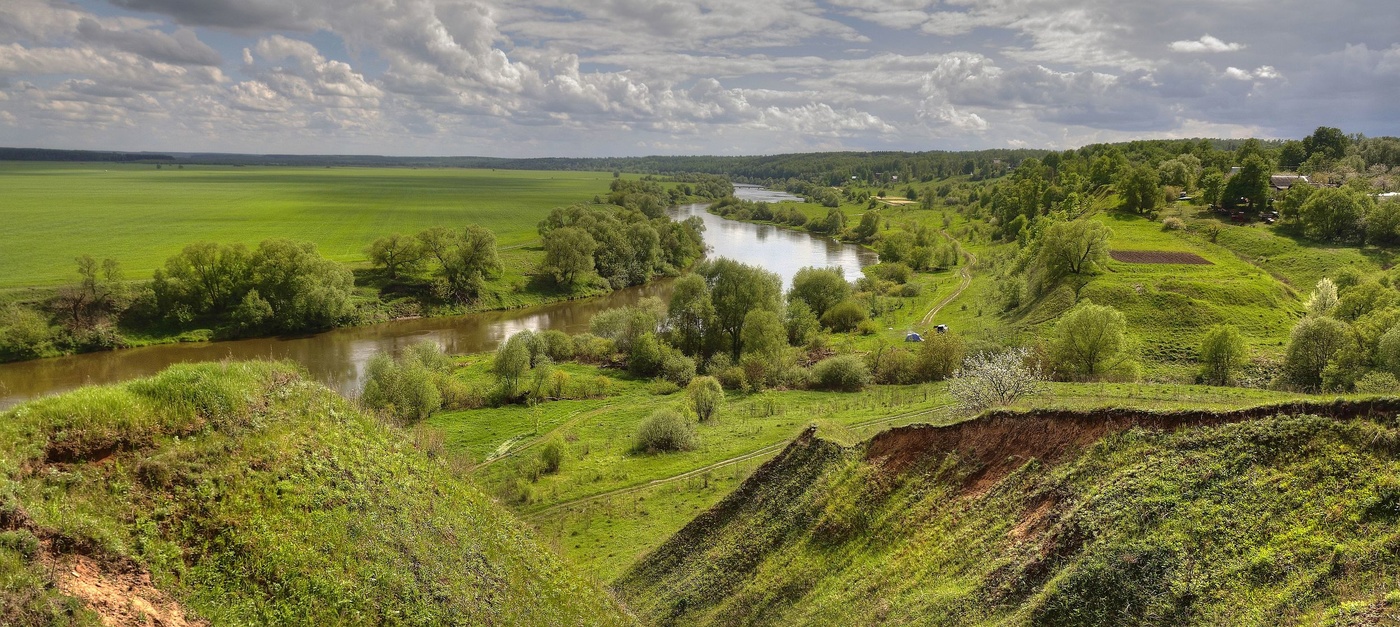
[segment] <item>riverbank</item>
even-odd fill
[[[94,383],[112,383],[155,373],[173,363],[253,359],[286,359],[304,366],[311,377],[351,396],[361,388],[366,362],[376,353],[393,353],[418,341],[431,340],[453,355],[494,350],[501,341],[520,330],[558,330],[573,334],[587,332],[592,315],[607,309],[635,304],[647,296],[669,300],[671,282],[660,278],[649,283],[587,298],[561,298],[547,304],[454,316],[415,318],[357,327],[347,327],[319,333],[213,342],[178,343],[0,364],[0,409],[30,399]],[[779,231],[766,226],[731,221],[705,212],[703,204],[674,207],[668,214],[675,219],[697,218],[704,224],[709,257],[727,257],[778,273],[787,284],[799,268],[843,266],[849,281],[861,277],[861,267],[877,262],[875,255],[866,250],[793,231]]]

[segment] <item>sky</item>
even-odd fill
[[[841,150],[952,150],[1017,147],[1066,149],[1091,143],[1146,138],[1215,137],[1301,138],[1321,124],[1368,135],[1400,135],[1400,16],[1391,0],[903,0],[0,0],[0,145],[78,149],[324,154],[539,156],[729,155]]]

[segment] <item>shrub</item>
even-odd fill
[[[573,341],[576,357],[583,361],[591,363],[598,363],[606,361],[611,357],[614,351],[614,344],[610,340],[587,333],[574,336]]]
[[[1309,318],[1302,319],[1290,333],[1290,340],[1286,350],[1284,366],[1289,378],[1293,383],[1311,389],[1316,389],[1322,382],[1322,373],[1334,356],[1349,341],[1351,334],[1349,326],[1342,322],[1326,317]]]
[[[882,263],[870,267],[869,270],[873,275],[884,281],[889,281],[900,284],[906,283],[912,277],[912,270],[908,265],[898,262],[892,263]]]
[[[1127,341],[1125,316],[1114,308],[1095,304],[1085,299],[1057,323],[1051,350],[1056,364],[1061,372],[1071,372],[1085,378],[1092,378],[1113,368],[1123,360],[1123,352]]]
[[[836,332],[846,332],[856,329],[859,324],[867,319],[868,315],[865,307],[853,300],[845,300],[833,306],[820,317],[822,325]]]
[[[1237,329],[1231,325],[1215,325],[1210,328],[1204,336],[1199,351],[1199,355],[1203,370],[1203,377],[1206,381],[1219,385],[1226,385],[1232,380],[1233,374],[1245,361],[1247,356],[1243,338]]]
[[[786,327],[789,345],[800,346],[807,344],[814,337],[820,333],[820,326],[817,317],[804,300],[794,300],[788,305]]]
[[[1180,218],[1174,217],[1168,217],[1163,220],[1163,230],[1181,230],[1185,228],[1185,224]]]
[[[1391,395],[1400,390],[1400,382],[1392,373],[1381,371],[1371,371],[1355,382],[1355,392],[1365,394],[1382,394]]]
[[[718,380],[713,377],[706,376],[692,379],[687,389],[687,398],[699,421],[706,422],[715,416],[724,400],[724,391]]]
[[[638,376],[649,377],[654,376],[660,371],[664,357],[661,344],[653,333],[643,333],[632,344],[628,361],[628,368],[631,373]]]
[[[361,402],[381,415],[404,424],[426,418],[442,406],[442,397],[431,371],[415,359],[409,358],[394,359],[388,355],[381,353],[373,357],[368,364],[366,381],[361,395]]]
[[[541,468],[544,473],[551,474],[558,472],[561,468],[563,457],[563,446],[556,440],[550,440],[541,448],[540,455]]]
[[[562,331],[554,330],[548,330],[538,334],[544,344],[547,357],[556,362],[563,362],[573,359],[576,353],[575,340]]]
[[[500,388],[506,397],[513,397],[517,392],[521,378],[531,366],[531,357],[529,345],[533,338],[533,334],[527,336],[522,332],[511,336],[498,349],[493,361],[493,371],[497,376]]]
[[[696,376],[696,365],[694,360],[674,350],[669,350],[663,359],[660,370],[663,378],[679,386],[686,386]]]
[[[861,390],[870,383],[871,376],[868,368],[862,359],[855,355],[840,355],[819,362],[812,369],[813,386],[821,389],[852,392]]]
[[[950,381],[948,391],[961,408],[977,411],[994,406],[1010,404],[1019,398],[1039,391],[1044,379],[1038,368],[1027,365],[1028,350],[1019,348],[997,353],[980,353],[968,359]]]
[[[914,383],[920,380],[917,358],[913,352],[902,348],[891,348],[873,353],[869,356],[871,370],[875,381],[884,384],[907,384]]]
[[[636,435],[635,451],[650,454],[693,450],[698,445],[698,438],[693,425],[676,411],[669,409],[658,409],[640,427]]]
[[[936,333],[926,338],[919,348],[918,365],[921,381],[940,381],[951,377],[964,360],[966,352],[964,343],[960,336],[949,333]]]
[[[729,366],[719,371],[714,375],[725,389],[737,390],[741,390],[748,387],[748,380],[744,369],[738,366]]]
[[[922,293],[922,286],[915,283],[905,283],[899,287],[897,294],[898,296],[908,298],[919,297]]]

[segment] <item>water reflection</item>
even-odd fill
[[[395,353],[418,341],[431,340],[453,355],[491,350],[517,331],[555,329],[575,334],[585,331],[592,316],[605,309],[634,303],[646,296],[670,297],[671,281],[667,280],[623,290],[599,298],[556,303],[539,307],[444,318],[405,320],[370,326],[340,329],[314,335],[207,343],[164,345],[0,365],[0,409],[33,398],[68,390],[84,385],[116,382],[153,374],[172,364],[216,360],[283,359],[301,363],[314,378],[350,396],[358,392],[369,358],[380,352]],[[763,266],[783,276],[785,287],[798,269],[804,266],[841,266],[850,280],[859,276],[861,267],[875,261],[874,253],[803,233],[726,220],[705,212],[703,205],[688,205],[672,210],[675,217],[699,216],[704,222],[711,256],[724,256]]]

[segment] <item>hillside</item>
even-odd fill
[[[153,378],[110,387],[92,387],[25,405],[0,416],[0,624],[168,624],[317,624],[623,625],[634,622],[608,595],[543,548],[509,514],[450,473],[444,463],[418,451],[405,439],[286,364],[248,362],[174,367]]]
[[[1140,624],[1381,624],[1393,620],[1400,597],[1392,570],[1400,553],[1397,411],[1400,401],[1281,405],[1225,413],[1128,411],[1000,413],[946,427],[914,426],[894,429],[849,448],[807,432],[715,507],[703,514],[628,572],[616,584],[622,597],[643,619],[660,624],[860,624],[1117,625]]]

